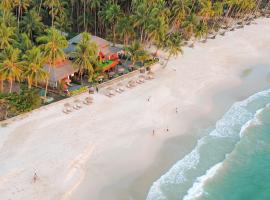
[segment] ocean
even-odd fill
[[[216,122],[215,128],[198,140],[196,147],[181,160],[176,163],[170,170],[153,183],[147,195],[147,200],[243,200],[270,200],[270,100],[270,89],[255,94],[244,100],[233,104],[220,120]]]

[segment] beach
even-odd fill
[[[194,49],[185,47],[184,54],[170,60],[166,68],[154,67],[155,79],[128,90],[111,98],[107,97],[101,93],[93,95],[94,99],[94,104],[82,108],[67,115],[62,112],[65,102],[59,102],[37,110],[22,119],[8,120],[8,126],[0,128],[0,199],[22,200],[27,199],[63,199],[82,200],[86,199],[97,200],[109,200],[145,199],[152,184],[195,147],[197,140],[205,135],[208,128],[214,126],[216,121],[227,111],[234,102],[243,100],[255,93],[269,88],[270,78],[269,58],[270,46],[270,19],[258,18],[255,23],[241,29],[226,33],[225,36],[219,36],[214,40],[209,40],[205,43],[196,43]],[[33,181],[33,174],[37,172],[37,180]],[[84,98],[88,94],[83,94],[77,98]]]

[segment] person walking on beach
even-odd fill
[[[155,134],[155,130],[153,129],[152,135],[154,136]]]
[[[33,182],[35,183],[37,181],[38,177],[36,172],[35,171],[33,178]]]

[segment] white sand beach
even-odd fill
[[[9,120],[7,127],[0,127],[0,200],[58,200],[62,199],[83,200],[87,199],[96,200],[114,200],[145,199],[152,182],[159,178],[178,159],[190,150],[199,136],[195,130],[199,128],[206,128],[213,123],[234,101],[243,99],[254,92],[264,89],[270,82],[270,70],[262,67],[270,67],[269,55],[270,49],[270,19],[259,18],[255,23],[242,29],[238,29],[233,32],[227,32],[225,36],[219,36],[214,40],[208,40],[206,44],[198,42],[193,49],[185,47],[183,55],[171,60],[165,69],[159,67],[155,68],[155,79],[146,82],[113,97],[109,98],[100,93],[93,95],[94,103],[89,106],[85,105],[80,109],[67,115],[62,112],[64,103],[74,101],[70,99],[53,104],[35,111],[23,119]],[[37,181],[33,181],[33,174],[37,172]],[[83,94],[77,98],[82,99],[89,94]],[[170,152],[180,150],[179,154],[170,154]]]

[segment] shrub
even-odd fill
[[[82,87],[76,90],[70,92],[71,97],[72,96],[80,94],[88,91],[88,89],[85,85],[84,87]]]
[[[5,102],[4,106],[2,106],[1,110],[5,110],[7,113],[7,117],[10,117],[18,115],[22,113],[28,112],[32,110],[40,107],[42,103],[42,101],[38,93],[38,90],[30,89],[23,89],[19,92],[21,93],[0,94],[0,101]]]

